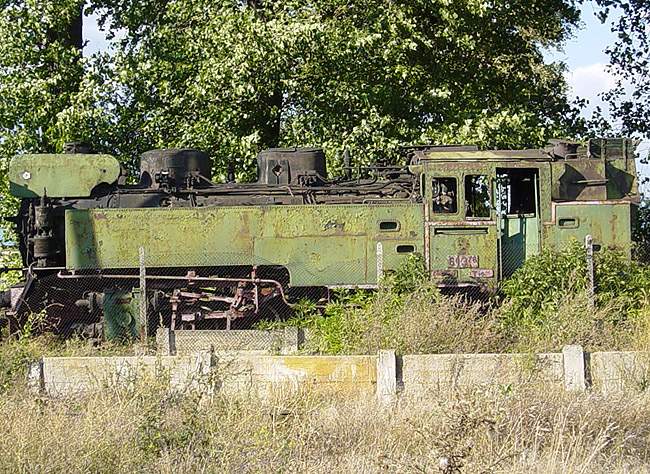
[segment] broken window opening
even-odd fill
[[[433,178],[432,183],[432,205],[434,213],[440,213],[453,214],[457,213],[457,178],[445,177],[443,178]]]
[[[509,215],[536,215],[537,210],[536,201],[537,191],[535,188],[537,181],[537,169],[497,169],[497,179],[499,183],[499,200],[501,204],[500,212]]]
[[[489,180],[487,175],[469,175],[465,177],[466,218],[490,218],[491,210]]]

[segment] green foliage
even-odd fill
[[[8,193],[7,169],[9,160],[14,154],[28,152],[53,152],[61,149],[62,143],[71,137],[62,135],[57,123],[59,114],[69,106],[79,89],[79,83],[83,74],[83,63],[80,50],[72,45],[69,33],[71,22],[81,14],[82,0],[59,0],[53,2],[31,0],[27,1],[4,1],[0,15],[0,216],[10,216],[15,214],[16,201]],[[0,221],[5,240],[13,240],[13,230],[6,222]]]
[[[35,339],[33,337],[34,331],[43,324],[43,314],[34,314],[29,317],[19,334],[10,338],[5,334],[1,335],[7,338],[0,346],[0,393],[4,392],[12,388],[17,384],[24,383],[28,366],[39,358],[50,344],[50,339],[46,337]]]
[[[580,18],[573,0],[537,0],[510,5],[500,2],[410,0],[402,2],[369,2],[365,0],[286,1],[186,0],[172,2],[97,0],[58,0],[50,2],[8,0],[0,14],[0,172],[0,215],[11,215],[16,204],[7,194],[6,161],[15,153],[60,151],[65,141],[87,141],[97,151],[115,154],[134,172],[139,153],[152,148],[189,146],[203,149],[214,158],[216,179],[225,178],[227,163],[234,160],[239,179],[252,178],[256,152],[270,146],[324,146],[330,159],[330,169],[336,173],[343,149],[347,146],[358,163],[367,164],[382,159],[396,159],[399,145],[417,142],[477,144],[485,148],[539,146],[555,135],[574,135],[583,126],[573,105],[568,103],[562,64],[544,65],[541,47],[562,45]],[[113,38],[113,49],[83,58],[71,32],[84,4],[88,13],[97,13]]]
[[[512,304],[511,308],[514,314],[523,314],[540,315],[563,299],[588,289],[588,280],[586,264],[586,251],[580,243],[574,241],[561,251],[547,249],[540,255],[530,259],[508,280],[503,285],[503,291]],[[625,303],[624,310],[634,312],[638,306],[647,301],[650,284],[650,270],[638,263],[630,260],[620,252],[607,249],[602,249],[594,254],[595,276],[595,304],[609,304],[614,298]]]
[[[560,347],[564,344],[577,342],[587,345],[612,348],[633,343],[635,334],[646,322],[650,297],[650,270],[616,251],[605,249],[595,252],[595,291],[593,305],[590,300],[585,248],[576,241],[561,251],[547,250],[540,255],[530,259],[502,286],[506,299],[499,311],[499,316],[505,334],[516,347],[537,348],[547,349]]]
[[[333,354],[361,354],[374,353],[381,348],[392,348],[402,353],[437,353],[467,351],[498,351],[500,342],[496,321],[490,312],[490,304],[469,301],[461,297],[443,298],[436,287],[427,280],[422,256],[411,256],[396,271],[386,276],[377,292],[361,291],[342,291],[335,295],[332,302],[321,311],[312,304],[301,303],[294,310],[294,317],[273,327],[296,326],[307,329],[309,335],[306,350],[310,352]]]
[[[633,252],[633,256],[635,260],[645,264],[650,263],[650,201],[644,200],[639,204],[633,217],[632,226],[632,238],[634,243]]]
[[[28,365],[38,359],[36,350],[24,340],[14,340],[6,341],[0,344],[0,393],[3,393],[24,381]]]
[[[424,258],[421,254],[417,253],[408,256],[398,268],[397,270],[387,275],[382,283],[391,291],[399,295],[407,293],[411,293],[425,285],[429,279],[428,272],[427,272]]]
[[[595,270],[596,288],[593,304],[589,295],[585,250],[577,241],[560,251],[548,250],[529,260],[508,280],[503,283],[501,303],[494,299],[476,301],[459,295],[443,296],[427,279],[422,259],[415,256],[405,261],[397,271],[386,276],[377,292],[341,292],[323,309],[319,309],[312,303],[303,302],[294,309],[294,318],[273,326],[295,326],[306,328],[309,333],[307,351],[330,354],[373,353],[382,348],[392,348],[402,353],[435,353],[513,351],[533,352],[558,351],[566,344],[579,343],[592,350],[635,349],[645,347],[650,341],[650,270],[614,250],[602,249],[595,253]]]
[[[4,268],[18,268],[22,266],[20,255],[16,248],[12,247],[7,247],[0,244],[0,271]],[[21,272],[17,271],[9,271],[0,273],[0,291],[6,290],[7,288],[21,280],[22,276]]]
[[[579,243],[574,241],[562,253],[549,249],[543,251],[541,255],[530,259],[508,280],[503,283],[503,292],[510,301],[510,312],[504,318],[512,317],[518,319],[525,315],[534,318],[543,313],[552,305],[571,294],[582,291],[586,288],[587,282],[585,251]]]
[[[609,103],[612,115],[620,124],[620,131],[625,134],[633,134],[650,137],[650,77],[647,72],[650,64],[650,30],[647,25],[650,14],[650,4],[645,0],[598,0],[594,2],[601,7],[597,15],[603,23],[610,23],[611,29],[617,36],[617,40],[606,51],[610,57],[611,71],[617,79],[616,87],[604,94],[604,99]]]
[[[380,2],[329,0],[316,2],[260,0],[236,1],[119,2],[114,0],[96,0],[88,5],[111,31],[121,31],[113,52],[89,59],[79,93],[59,116],[57,128],[63,136],[85,139],[131,163],[140,152],[153,147],[194,146],[209,152],[215,159],[217,173],[224,175],[227,161],[234,157],[240,177],[251,176],[254,155],[262,148],[281,145],[323,145],[335,159],[347,145],[357,160],[366,163],[395,154],[398,146],[406,142],[470,142],[486,147],[538,146],[551,135],[570,134],[579,121],[567,99],[562,65],[544,65],[541,46],[561,45],[578,22],[578,12],[571,0],[537,0],[507,7],[500,3],[428,1]]]
[[[80,52],[71,42],[69,31],[71,22],[81,14],[81,8],[84,2],[80,0],[58,0],[54,2],[30,1],[6,1],[0,11],[0,95],[3,99],[0,103],[0,155],[4,161],[14,153],[29,151],[53,151],[62,144],[56,127],[57,114],[66,108],[77,91],[83,71]]]

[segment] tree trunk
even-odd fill
[[[272,147],[278,147],[280,142],[281,124],[281,118],[283,102],[283,93],[278,80],[273,93],[266,102],[266,106],[268,111],[267,121],[262,132],[262,142],[264,146]]]

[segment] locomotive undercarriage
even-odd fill
[[[288,275],[287,270],[279,267],[238,267],[224,268],[212,267],[195,269],[185,268],[158,268],[149,270],[144,277],[146,298],[140,295],[141,275],[135,270],[91,272],[70,272],[63,270],[42,270],[31,273],[23,287],[14,289],[14,293],[20,293],[7,313],[11,331],[25,326],[30,318],[39,324],[37,331],[49,331],[65,335],[79,334],[90,337],[106,337],[106,324],[112,324],[111,318],[117,319],[122,328],[112,332],[113,338],[127,337],[143,330],[145,323],[149,334],[153,334],[158,326],[174,329],[249,329],[261,320],[277,320],[291,315],[293,302],[305,296],[317,301],[326,301],[328,293],[326,288],[287,289]],[[141,314],[146,315],[146,322],[141,320]],[[34,319],[34,315],[44,316]]]

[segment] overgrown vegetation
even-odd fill
[[[10,391],[24,382],[26,371],[29,365],[44,356],[93,356],[132,355],[138,352],[140,348],[136,345],[123,345],[106,342],[99,346],[94,345],[90,341],[78,338],[61,339],[50,333],[43,333],[44,316],[40,314],[34,314],[28,320],[20,332],[10,337],[6,334],[0,334],[3,340],[0,344],[0,395]]]
[[[33,336],[41,321],[35,315],[18,337],[0,343],[0,471],[5,472],[325,472],[515,472],[644,472],[650,470],[650,423],[647,390],[621,395],[578,395],[536,386],[496,386],[462,392],[450,390],[426,400],[403,397],[392,410],[385,410],[371,397],[309,392],[279,393],[269,398],[203,392],[189,388],[183,392],[170,392],[166,378],[138,377],[124,387],[108,386],[92,394],[58,399],[45,398],[26,391],[24,374],[26,365],[42,355],[87,355],[132,353],[137,349],[118,346],[95,348],[80,340],[61,342],[50,336]],[[595,255],[597,289],[592,303],[587,282],[584,250],[577,243],[560,252],[548,251],[528,261],[503,287],[500,294],[475,302],[462,295],[443,295],[427,278],[421,259],[414,257],[396,272],[387,276],[378,292],[343,293],[321,313],[309,304],[301,304],[292,320],[284,323],[308,328],[312,336],[309,350],[327,353],[371,353],[388,346],[404,353],[519,351],[559,350],[566,343],[578,342],[590,349],[647,348],[650,271],[605,248]]]
[[[623,404],[619,398],[564,394],[560,391],[518,388],[505,392],[499,389],[438,394],[427,401],[403,399],[393,410],[382,409],[373,398],[303,392],[262,398],[216,395],[210,397],[193,392],[170,393],[161,381],[143,379],[130,388],[108,388],[86,396],[61,399],[41,399],[16,389],[0,399],[0,472],[181,472],[432,472],[450,473],[638,472],[649,470],[650,426],[647,394],[628,395]]]
[[[540,255],[527,261],[502,287],[496,295],[480,299],[470,298],[463,294],[443,295],[427,279],[421,259],[413,257],[399,270],[386,278],[378,292],[343,292],[321,312],[308,304],[300,305],[293,319],[283,323],[306,328],[310,336],[309,351],[332,354],[351,353],[373,353],[382,348],[393,348],[403,353],[445,353],[449,352],[558,351],[566,344],[579,343],[591,350],[602,349],[608,350],[645,347],[650,340],[650,270],[614,250],[602,249],[595,254],[595,294],[590,298],[585,249],[576,242],[561,251],[547,250]]]
[[[515,344],[523,348],[538,349],[556,349],[563,343],[580,343],[588,347],[608,349],[631,347],[643,344],[650,315],[650,272],[645,266],[633,261],[617,251],[604,249],[594,254],[595,280],[593,304],[589,294],[585,249],[576,242],[561,251],[547,251],[530,260],[503,285],[506,300],[500,311],[504,332]]]

